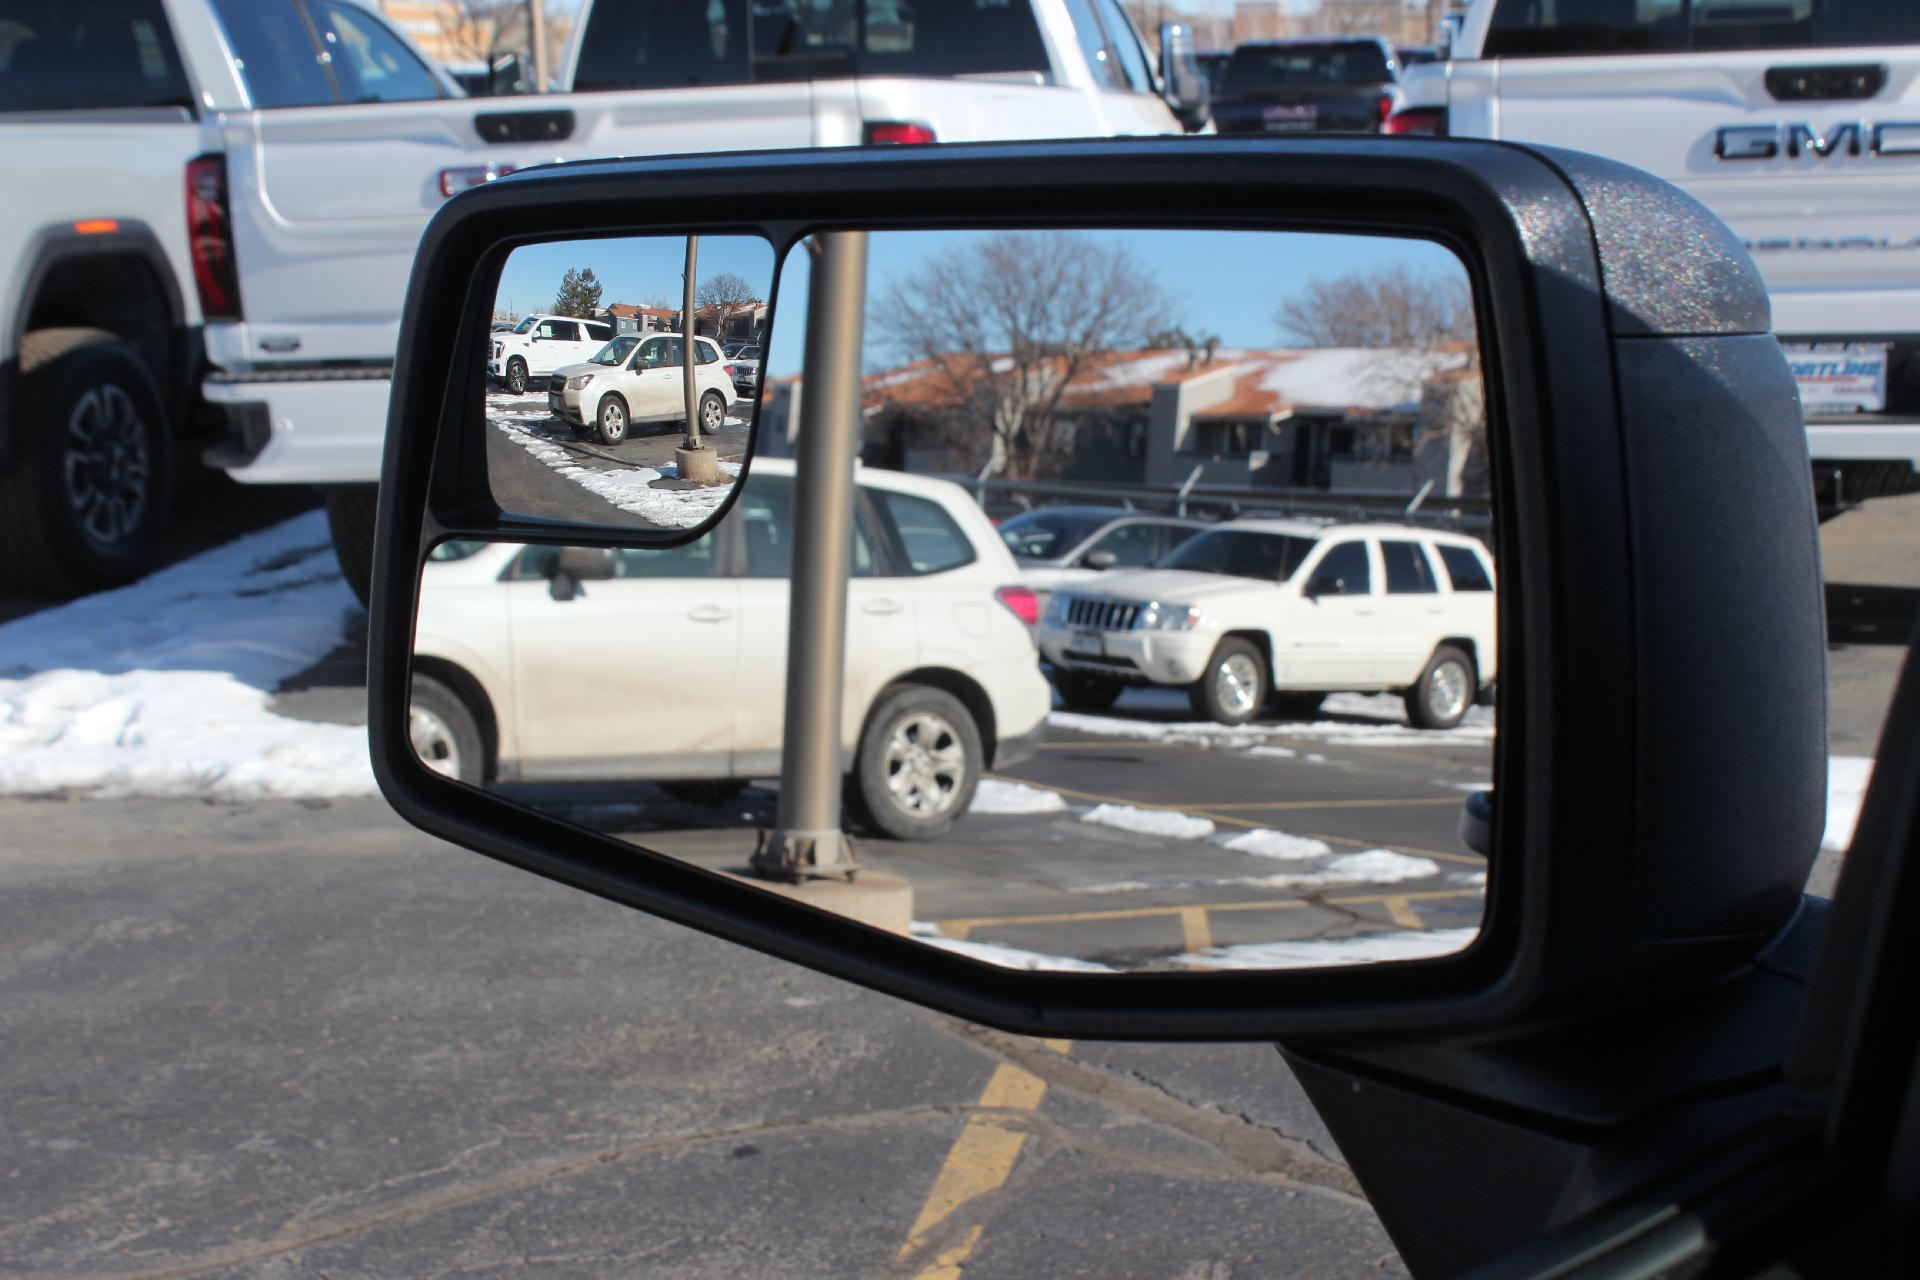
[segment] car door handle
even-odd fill
[[[733,613],[721,606],[708,604],[694,607],[688,611],[687,616],[690,620],[703,623],[717,623],[732,619]]]
[[[862,611],[867,614],[884,616],[897,614],[903,612],[905,608],[904,604],[896,600],[888,599],[881,599],[866,602],[862,606]]]

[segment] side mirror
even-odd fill
[[[571,546],[562,549],[549,578],[549,594],[554,600],[564,602],[573,600],[580,594],[579,587],[582,582],[612,579],[616,574],[616,553],[612,548],[598,547]]]
[[[1114,567],[1118,562],[1118,557],[1116,553],[1109,551],[1093,551],[1084,556],[1081,561],[1082,566],[1089,569],[1103,571]]]
[[[555,881],[969,1020],[1049,1038],[1284,1040],[1290,1048],[1368,1036],[1472,1035],[1751,963],[1797,912],[1823,829],[1826,633],[1805,426],[1757,269],[1724,222],[1666,182],[1595,157],[1466,139],[1111,139],[633,159],[523,171],[451,198],[427,227],[414,263],[390,396],[369,629],[368,736],[379,786],[399,815],[426,831]],[[1082,263],[1129,335],[1164,302],[1189,299],[1188,325],[1229,310],[1198,292],[1201,262],[1236,264],[1219,288],[1297,276],[1359,246],[1377,285],[1416,263],[1455,322],[1423,348],[1385,339],[1366,351],[1340,403],[1390,415],[1415,404],[1446,437],[1433,475],[1484,475],[1484,531],[1501,586],[1470,626],[1409,646],[1403,624],[1360,663],[1347,637],[1297,645],[1240,623],[1235,597],[1269,591],[1318,531],[1286,518],[1225,522],[1185,543],[1167,605],[1115,591],[1054,601],[1071,626],[1033,630],[1036,594],[1007,571],[984,502],[1011,502],[982,463],[1015,457],[1023,496],[1059,487],[1030,461],[1106,450],[1086,433],[1071,447],[1033,398],[1072,353],[1067,338],[959,340],[936,325],[990,316],[989,306],[936,307],[925,282],[976,282],[992,248],[1002,285],[1060,297],[1053,268]],[[669,439],[579,447],[581,422],[490,413],[480,343],[512,254],[611,236],[650,246],[663,280],[698,246],[705,269],[771,270],[768,376],[784,378],[791,409],[729,426],[737,487],[698,488]],[[1076,791],[1006,778],[1059,735],[1103,736],[1138,705],[1139,657],[1165,662],[1155,682],[1188,688],[1203,743],[1257,742],[1283,700],[1309,719],[1323,691],[1388,691],[1392,725],[1308,724],[1319,751],[1444,739],[1479,752],[1500,796],[1479,856],[1459,842],[1457,792],[1416,807],[1440,828],[1395,852],[1371,829],[1279,825],[1324,773],[1277,780],[1296,750],[1234,752],[1251,793],[1201,815]],[[612,550],[653,558],[610,642],[556,627],[568,642],[669,655],[490,690],[557,727],[542,765],[600,784],[621,803],[545,808],[487,759],[436,770],[416,750],[409,726],[416,673],[474,646],[474,593],[494,590],[526,543],[601,549],[561,560],[567,572],[600,572]],[[1186,360],[1116,339],[1079,357],[1083,389],[1153,404]],[[868,366],[866,329],[896,345],[933,335],[964,377],[909,395]],[[957,822],[1003,856],[965,861],[915,852]],[[742,799],[699,819],[663,805],[689,782]],[[930,681],[992,642],[994,687]],[[978,407],[985,386],[1030,394],[989,440]],[[1150,487],[1176,496],[1193,465],[1168,442]],[[785,578],[782,611],[744,607],[753,576]],[[1287,396],[1264,385],[1253,411],[1326,397],[1322,373]],[[1047,375],[1004,367],[1013,349],[1045,351]],[[464,560],[427,564],[448,540],[483,544]],[[1216,623],[1238,632],[1195,647],[1179,634]],[[1122,356],[1153,360],[1131,381],[1106,372]],[[1136,836],[1124,880],[1104,852]],[[1306,363],[1291,349],[1265,353],[1276,371]],[[1699,501],[1703,476],[1738,503]],[[1413,665],[1381,675],[1390,646]],[[732,725],[772,726],[744,745]],[[952,441],[978,446],[956,472]],[[624,437],[618,412],[593,429]],[[1493,680],[1497,706],[1470,705]]]
[[[1183,23],[1165,22],[1160,25],[1160,72],[1167,103],[1187,132],[1196,132],[1204,128],[1210,119],[1210,81],[1198,61],[1191,30]]]
[[[1310,599],[1316,599],[1323,596],[1334,596],[1346,594],[1344,579],[1328,574],[1316,574],[1307,584],[1303,594]]]

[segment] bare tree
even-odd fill
[[[699,285],[696,295],[696,305],[699,310],[712,309],[715,313],[715,337],[724,336],[727,322],[735,312],[758,305],[760,300],[750,281],[736,273],[722,272],[710,277]]]
[[[511,6],[513,0],[447,0],[438,7],[438,25],[443,47],[451,58],[488,64],[496,50],[496,39],[505,15],[503,11]]]
[[[1405,0],[1320,0],[1319,7],[1297,19],[1299,26],[1294,34],[1322,36],[1382,36],[1392,43],[1400,40],[1404,21]]]
[[[935,255],[910,274],[895,279],[869,310],[870,321],[882,341],[907,361],[927,364],[927,387],[939,405],[932,417],[957,445],[989,433],[991,456],[1009,478],[1030,479],[1059,466],[1071,451],[1071,431],[1063,428],[1060,407],[1073,381],[1108,354],[1136,345],[1140,337],[1164,326],[1169,303],[1149,268],[1124,247],[1073,232],[1006,232]]]

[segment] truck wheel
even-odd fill
[[[454,780],[472,785],[480,785],[485,773],[484,745],[477,721],[462,699],[446,685],[428,676],[415,674],[412,679],[409,713],[409,735],[416,756],[430,769]]]
[[[172,442],[162,399],[150,373],[133,350],[111,333],[87,327],[30,332],[22,339],[19,366],[18,456],[0,480],[0,574],[28,592],[65,596],[120,585],[137,578],[153,564],[160,533],[167,523],[172,497]]]
[[[343,579],[363,606],[368,605],[374,550],[374,536],[378,490],[376,485],[329,488],[325,494],[325,504],[331,539]]]
[[[1124,684],[1116,679],[1056,669],[1052,674],[1052,682],[1063,703],[1072,710],[1096,712],[1111,708],[1123,691]]]
[[[594,435],[597,441],[604,446],[618,445],[626,439],[629,427],[627,407],[622,397],[614,393],[609,393],[601,399],[598,409]]]
[[[517,357],[508,360],[506,370],[506,388],[515,395],[524,394],[528,384],[528,370],[524,361]]]
[[[1449,729],[1459,724],[1475,701],[1476,677],[1472,660],[1457,647],[1442,644],[1436,650],[1416,683],[1404,692],[1403,697],[1409,721],[1417,727],[1429,729]]]
[[[1219,643],[1200,679],[1189,687],[1190,702],[1196,714],[1225,725],[1240,725],[1251,721],[1261,710],[1268,688],[1266,664],[1258,648],[1248,640],[1228,636]]]
[[[718,391],[708,391],[702,397],[699,403],[699,409],[702,433],[709,434],[717,432],[724,426],[726,415],[726,406],[724,397]]]
[[[924,840],[942,837],[969,807],[981,773],[984,751],[973,717],[959,700],[940,689],[909,684],[884,695],[870,714],[859,745],[848,791],[849,807],[866,826],[899,840]]]

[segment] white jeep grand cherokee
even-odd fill
[[[1080,710],[1104,710],[1128,684],[1185,686],[1196,714],[1227,724],[1246,723],[1260,713],[1270,696],[1281,715],[1310,716],[1329,691],[1400,692],[1412,724],[1436,729],[1455,726],[1497,675],[1494,572],[1482,545],[1470,537],[1393,524],[1331,525],[1276,519],[1241,519],[1199,533],[1147,570],[1103,576],[1096,587],[1053,594],[1037,636],[1062,700]]]

